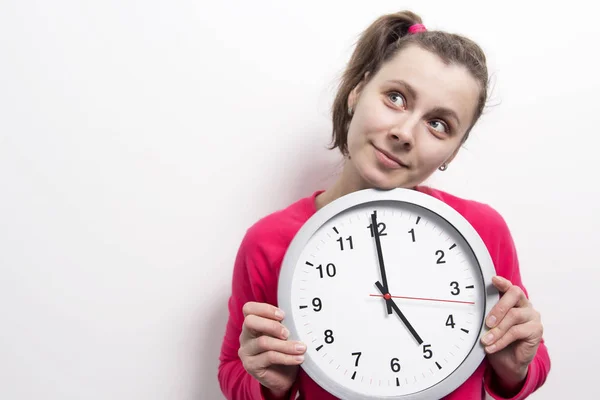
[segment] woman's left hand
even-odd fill
[[[541,340],[543,332],[540,314],[535,310],[523,291],[519,286],[513,284],[508,280],[499,276],[494,276],[492,280],[493,284],[503,295],[487,316],[486,323],[490,329],[482,338],[488,360],[496,375],[501,379],[503,386],[517,389],[527,376],[528,367],[535,356]]]

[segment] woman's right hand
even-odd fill
[[[245,369],[264,386],[269,389],[274,397],[284,397],[293,385],[298,372],[299,366],[303,361],[306,347],[302,342],[288,341],[289,332],[281,322],[284,316],[282,311],[273,305],[265,303],[248,302],[243,305],[244,322],[240,338],[240,346],[238,353]]]

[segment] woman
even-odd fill
[[[334,399],[300,369],[306,345],[288,340],[282,313],[277,307],[277,283],[283,257],[296,232],[319,209],[343,195],[366,188],[390,189],[400,187],[419,190],[447,203],[464,216],[479,233],[491,254],[498,275],[492,281],[503,296],[487,317],[486,323],[490,328],[489,334],[481,338],[486,350],[486,358],[472,376],[445,399],[481,399],[487,391],[493,398],[525,398],[543,384],[550,369],[550,360],[542,338],[543,329],[540,316],[529,301],[520,277],[519,265],[511,235],[502,217],[492,207],[420,185],[436,170],[445,170],[455,157],[482,113],[487,98],[488,76],[485,56],[479,47],[469,39],[444,32],[429,32],[422,24],[420,17],[408,11],[379,17],[363,34],[346,69],[333,106],[333,148],[339,149],[344,157],[344,167],[338,179],[330,189],[318,191],[260,220],[248,230],[239,249],[234,268],[232,294],[229,301],[230,315],[220,357],[219,378],[222,390],[228,399],[287,399],[291,398]]]

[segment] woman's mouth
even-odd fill
[[[394,169],[405,168],[409,167],[399,159],[395,157],[391,154],[383,150],[381,150],[374,146],[375,150],[375,154],[378,161],[384,166],[388,168]]]

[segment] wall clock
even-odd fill
[[[302,368],[321,387],[340,399],[438,399],[455,390],[474,372],[486,355],[480,340],[486,329],[484,318],[500,297],[490,280],[496,271],[485,244],[467,220],[444,202],[415,190],[399,188],[391,190],[366,189],[343,196],[319,210],[300,229],[290,244],[283,260],[278,287],[278,305],[287,314],[283,324],[290,330],[290,340],[302,340],[308,346]]]

